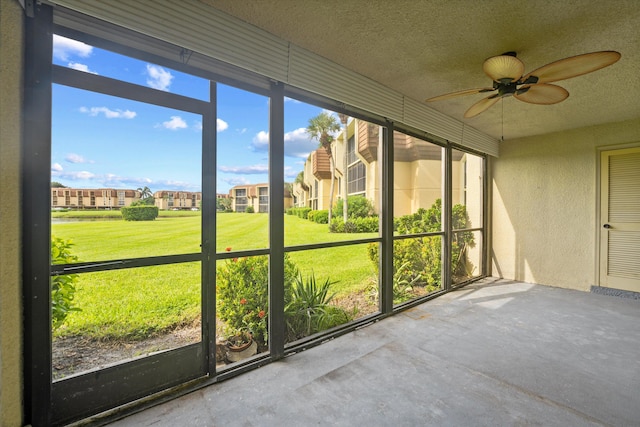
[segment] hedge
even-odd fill
[[[159,210],[157,206],[148,206],[140,205],[138,206],[122,207],[120,210],[123,218],[128,221],[151,221],[156,219],[159,213]]]

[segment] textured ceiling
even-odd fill
[[[599,50],[616,50],[622,54],[621,60],[614,65],[590,74],[555,83],[570,91],[570,98],[558,104],[545,106],[527,104],[511,97],[504,99],[487,111],[474,118],[464,119],[463,115],[467,108],[484,96],[479,94],[430,103],[432,107],[494,137],[509,139],[637,118],[640,113],[640,2],[636,0],[538,0],[520,1],[498,0],[270,0],[254,1],[221,0],[199,0],[201,1],[346,67],[418,101],[444,93],[465,89],[490,86],[492,81],[482,72],[482,63],[487,57],[514,50],[525,64],[525,73],[561,58]]]

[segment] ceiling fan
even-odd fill
[[[620,59],[621,54],[615,51],[599,51],[570,57],[552,62],[524,75],[524,63],[516,57],[516,52],[509,52],[486,59],[483,64],[483,72],[493,80],[492,87],[463,90],[441,95],[427,99],[426,102],[438,101],[460,96],[482,93],[496,92],[474,104],[465,112],[464,117],[471,118],[483,112],[496,103],[499,99],[509,96],[513,96],[518,100],[530,103],[548,105],[560,102],[567,98],[569,94],[567,90],[559,86],[549,83],[578,76],[592,72],[613,64]]]

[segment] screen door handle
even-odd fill
[[[605,224],[604,223],[603,228],[607,229],[611,229],[613,227],[609,224]]]

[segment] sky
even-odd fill
[[[54,84],[53,91],[51,180],[72,188],[109,188],[134,189],[147,186],[153,191],[201,191],[201,153],[202,119],[199,115]],[[269,98],[222,84],[217,85],[217,193],[227,193],[234,185],[268,183]],[[53,64],[207,101],[209,96],[208,81],[204,79],[93,47],[78,41],[54,35]],[[318,147],[318,142],[310,139],[305,130],[309,119],[323,112],[322,108],[285,98],[285,180],[291,183],[302,169],[307,155]]]

